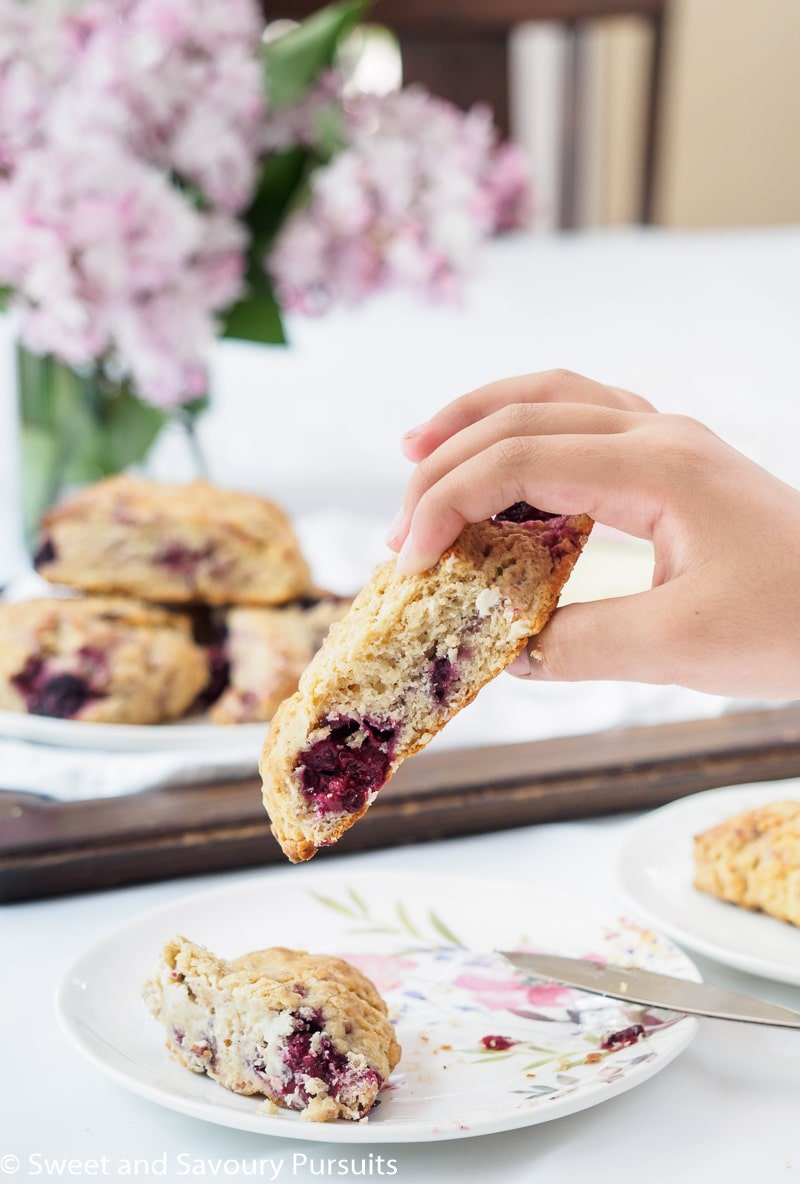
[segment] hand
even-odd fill
[[[661,415],[641,397],[570,373],[556,371],[499,381],[458,399],[404,438],[405,455],[418,463],[387,542],[398,554],[398,569],[407,573],[426,571],[455,540],[465,523],[482,521],[517,501],[527,501],[548,512],[588,513],[598,521],[654,543],[654,585],[647,592],[561,608],[510,669],[521,676],[567,680],[617,679],[683,686],[729,696],[778,699],[800,698],[800,494],[731,448],[700,423],[683,416]]]

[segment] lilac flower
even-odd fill
[[[140,396],[167,407],[190,400],[205,392],[205,359],[218,330],[217,316],[241,294],[247,233],[235,216],[248,202],[253,189],[264,110],[259,50],[260,20],[255,0],[92,0],[76,9],[66,0],[45,0],[39,5],[0,0],[0,283],[11,287],[23,344],[37,353],[51,353],[74,367],[98,363],[117,374],[130,376]],[[186,184],[195,186],[203,201],[197,202]]]
[[[496,146],[496,134],[488,108],[476,107],[466,114],[416,87],[386,96],[360,96],[349,102],[347,110],[347,147],[312,176],[310,201],[288,221],[266,263],[285,306],[305,313],[320,313],[336,300],[354,304],[375,291],[394,285],[422,290],[437,298],[453,298],[459,292],[459,278],[473,265],[479,246],[489,234],[524,224],[529,191],[524,163],[517,149]]]
[[[340,71],[326,71],[303,100],[270,113],[264,97],[260,4],[253,0],[0,0],[0,285],[10,289],[23,343],[77,367],[100,366],[110,374],[128,376],[140,396],[162,406],[179,405],[205,392],[205,361],[223,312],[241,296],[250,231],[244,216],[266,157],[295,146],[307,147],[312,160],[331,160],[312,172],[310,198],[289,220],[267,262],[283,305],[309,312],[321,312],[337,299],[351,304],[393,283],[452,299],[485,237],[523,222],[528,191],[524,165],[516,149],[499,148],[489,112],[478,107],[465,114],[417,89],[385,96],[349,96]]]

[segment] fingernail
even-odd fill
[[[430,421],[426,421],[410,429],[403,434],[403,439],[410,439],[420,434],[427,426]]]
[[[385,541],[390,545],[396,540],[399,534],[404,515],[402,507],[397,513],[392,522],[386,535]]]
[[[428,570],[436,562],[436,557],[427,557],[419,553],[412,530],[409,532],[398,554],[396,568],[400,575],[416,575]]]
[[[409,532],[398,554],[396,566],[396,570],[402,575],[413,574],[414,570],[414,542],[412,532]]]

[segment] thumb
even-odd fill
[[[569,605],[557,610],[540,634],[529,641],[527,646],[508,669],[516,677],[565,681],[598,680],[620,680],[662,684],[680,681],[677,673],[680,663],[679,599],[669,584],[637,594]]]

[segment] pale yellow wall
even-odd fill
[[[641,175],[645,136],[644,112],[651,44],[650,26],[645,20],[627,17],[598,22],[592,34],[596,47],[595,56],[604,94],[605,118],[602,129],[601,178],[595,221],[602,225],[626,224],[637,219],[640,202]]]
[[[673,227],[708,227],[800,222],[800,0],[674,0],[667,48],[664,115],[657,188],[657,221]],[[593,31],[596,59],[602,73],[605,116],[602,126],[601,173],[593,221],[608,225],[635,220],[641,163],[643,116],[650,38],[646,23],[635,17],[598,22]]]
[[[658,220],[670,226],[693,227],[730,226],[800,221],[800,0],[676,0],[667,77],[668,99],[658,192]]]

